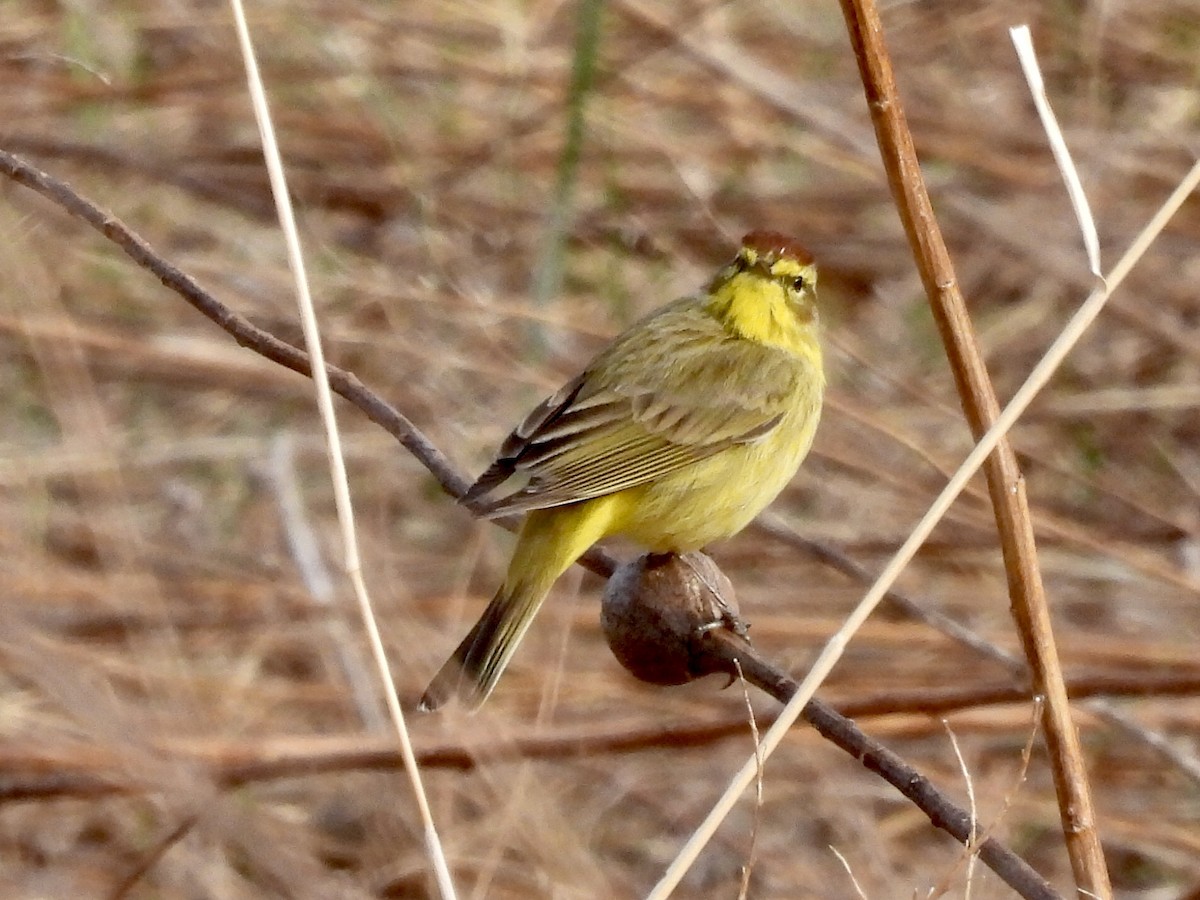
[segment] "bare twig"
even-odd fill
[[[924,812],[935,826],[967,845],[974,839],[977,826],[972,815],[951,802],[931,783],[890,750],[866,736],[855,735],[855,744],[846,743],[846,727],[849,723],[821,701],[812,699],[805,706],[802,715],[824,737],[851,753],[868,769],[881,775]],[[747,680],[786,703],[796,694],[800,686],[787,674],[775,668],[755,652],[741,637],[726,629],[711,632],[712,653],[738,662]],[[979,858],[1022,897],[1052,898],[1060,896],[1053,887],[1026,863],[993,838],[988,838],[977,845]]]
[[[307,353],[251,323],[212,296],[191,277],[170,263],[114,215],[85,199],[66,183],[47,174],[7,151],[0,150],[0,170],[10,178],[40,194],[93,227],[123,250],[135,263],[151,272],[166,286],[233,337],[237,343],[294,372],[311,378],[311,366]],[[326,365],[332,390],[355,405],[370,419],[391,434],[433,474],[447,493],[459,498],[470,483],[411,421],[377,395],[365,388],[356,376],[331,364]]]
[[[145,875],[168,851],[188,834],[199,819],[199,814],[192,814],[184,817],[170,828],[136,862],[118,881],[107,895],[108,900],[123,900]]]
[[[178,294],[194,308],[229,334],[240,345],[294,372],[311,378],[311,364],[305,351],[256,326],[218,300],[189,275],[170,263],[112,213],[85,199],[66,183],[38,169],[14,154],[0,149],[0,172],[44,197],[90,225],[123,250],[131,260],[154,275],[169,289]],[[413,422],[368,388],[353,374],[330,363],[325,363],[331,388],[391,435],[431,473],[445,492],[456,499],[464,494],[470,482]],[[616,567],[613,558],[602,550],[592,549],[579,561],[586,568],[606,578]],[[501,525],[511,530],[516,525],[514,520],[496,519]]]

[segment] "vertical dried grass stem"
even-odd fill
[[[1097,277],[1101,277],[1099,241],[1093,217],[1077,171],[1073,163],[1063,135],[1047,96],[1042,75],[1037,60],[1029,27],[1022,25],[1010,29],[1010,35],[1031,92],[1032,99],[1047,136],[1056,162],[1064,179],[1065,186],[1079,225],[1091,272]]]
[[[273,195],[294,278],[302,327],[311,364],[318,405],[327,440],[327,448],[338,519],[342,532],[346,571],[352,585],[382,684],[389,711],[397,732],[401,753],[414,795],[423,827],[425,844],[441,897],[453,900],[455,891],[424,789],[418,766],[362,572],[346,471],[318,325],[308,286],[303,256],[279,151],[241,0],[230,0]]]
[[[1086,770],[1062,675],[1038,563],[1025,486],[1011,444],[1003,438],[984,465],[1000,538],[1013,612],[1037,692],[1046,695],[1044,725],[1065,839],[1078,889],[1096,897],[1111,897],[1111,887],[1097,829]],[[998,418],[999,408],[948,253],[936,221],[900,102],[879,16],[873,0],[840,0],[859,69],[887,176],[950,362],[963,409],[975,440],[979,439]]]
[[[749,691],[749,684],[743,672],[740,660],[735,657],[734,664],[743,693],[756,761],[755,784],[755,803],[754,816],[750,832],[749,847],[742,873],[742,878],[737,900],[745,900],[749,895],[756,857],[759,831],[761,826],[763,802],[763,761],[760,735]],[[714,590],[709,585],[709,590],[718,596]],[[697,569],[697,575],[704,579]]]
[[[572,203],[584,141],[586,102],[592,90],[599,44],[604,0],[584,0],[579,5],[571,77],[567,100],[567,118],[564,145],[558,161],[555,190],[551,200],[547,223],[533,277],[532,292],[535,303],[541,308],[560,290],[563,276],[563,259],[571,217]],[[542,345],[541,330],[534,334],[538,348]]]

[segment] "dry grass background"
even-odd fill
[[[874,571],[903,538],[969,445],[951,380],[885,185],[837,5],[619,0],[607,9],[568,237],[563,289],[543,305],[530,299],[565,131],[576,7],[567,3],[276,3],[249,10],[301,219],[329,355],[403,410],[465,470],[477,471],[513,420],[637,314],[701,284],[748,228],[795,232],[820,258],[832,396],[814,454],[775,508],[801,534],[840,548]],[[213,767],[236,751],[379,731],[377,690],[353,677],[366,655],[346,588],[336,578],[333,604],[316,603],[287,535],[308,526],[336,573],[337,531],[309,383],[248,355],[97,236],[20,188],[0,184],[0,680],[0,896],[104,898],[141,867],[131,897],[419,897],[430,890],[410,798],[399,774],[376,765],[223,785]],[[1075,225],[1009,44],[1007,26],[1029,20],[1110,259],[1116,257],[1187,168],[1200,142],[1200,15],[1191,0],[1131,4],[934,2],[885,9],[885,23],[918,149],[1001,397],[1022,379],[1089,285]],[[1174,695],[1118,699],[1121,709],[1195,763],[1200,633],[1200,207],[1193,200],[1174,221],[1013,437],[1026,468],[1047,584],[1068,676],[1110,676],[1120,698],[1146,679],[1183,685]],[[109,208],[236,310],[296,340],[292,293],[225,3],[70,4],[9,0],[0,23],[0,147],[24,154]],[[529,735],[619,734],[666,722],[687,729],[744,715],[741,692],[709,681],[670,691],[633,684],[606,652],[596,620],[598,581],[577,571],[565,577],[490,704],[478,717],[441,714],[411,721],[419,748],[470,742],[475,766],[426,770],[434,808],[463,897],[635,897],[646,890],[751,747],[748,726],[721,740],[519,761],[509,751]],[[687,897],[735,897],[754,819],[760,820],[751,897],[848,897],[855,889],[829,846],[840,850],[869,898],[968,892],[958,849],[894,792],[801,728],[770,762],[761,812],[747,798],[678,893]],[[410,703],[490,595],[507,557],[508,535],[459,511],[417,464],[351,408],[341,407],[365,562],[402,694]],[[1115,887],[1121,897],[1173,897],[1200,890],[1200,786],[1184,767],[1079,706],[1079,716]],[[1038,752],[1017,787],[1029,705],[975,705],[950,713],[985,822],[1067,893],[1071,884],[1048,769]],[[717,549],[760,646],[800,671],[862,587],[762,533],[750,531]],[[905,592],[1004,648],[1015,648],[993,524],[981,481],[957,506],[901,582]],[[831,700],[1006,683],[1007,672],[932,630],[882,611],[858,638],[824,693]],[[965,803],[964,781],[941,719],[908,705],[859,720]],[[971,897],[1007,895],[990,873],[975,872]],[[302,513],[281,505],[298,490]]]

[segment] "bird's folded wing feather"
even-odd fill
[[[479,513],[491,516],[555,506],[607,494],[655,480],[735,445],[763,437],[777,425],[795,398],[801,365],[792,354],[712,330],[707,322],[683,319],[663,339],[644,346],[623,346],[621,338],[576,378],[533,410],[504,442],[495,461],[470,490],[463,502]]]

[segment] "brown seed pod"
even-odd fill
[[[708,674],[730,671],[730,665],[708,651],[708,636],[716,629],[728,628],[744,634],[744,627],[737,618],[737,608],[732,584],[709,557],[701,553],[682,554],[646,554],[620,566],[607,583],[602,602],[601,624],[612,653],[632,675],[645,682],[663,685],[682,684]]]

